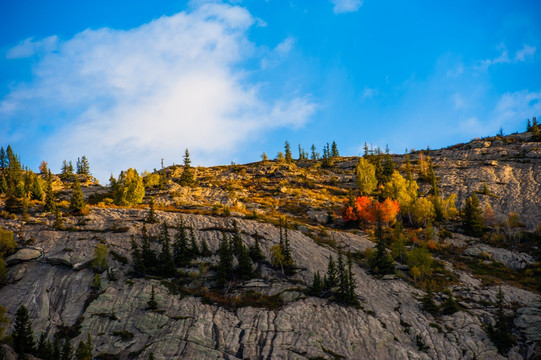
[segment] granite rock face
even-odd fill
[[[61,327],[80,326],[80,332],[74,343],[86,339],[86,334],[91,333],[96,354],[116,354],[121,359],[146,359],[151,351],[159,359],[197,358],[202,359],[288,359],[333,358],[362,359],[367,358],[390,359],[502,359],[484,331],[486,320],[492,318],[491,309],[482,304],[495,300],[496,288],[473,281],[455,287],[454,292],[468,302],[469,310],[436,319],[420,309],[419,298],[425,293],[400,280],[376,279],[354,264],[353,269],[356,280],[356,292],[361,302],[361,308],[343,306],[303,294],[302,289],[311,283],[315,271],[325,272],[329,255],[338,256],[333,249],[318,244],[309,236],[313,229],[306,227],[288,232],[293,257],[300,271],[287,279],[278,271],[261,266],[261,278],[248,281],[228,295],[235,297],[239,290],[254,290],[269,295],[280,294],[285,305],[274,309],[247,307],[232,309],[203,303],[201,297],[173,295],[164,281],[129,278],[130,265],[108,257],[112,278],[103,272],[99,292],[92,297],[90,287],[95,275],[88,266],[72,266],[91,262],[95,245],[103,243],[119,255],[130,258],[130,240],[132,233],[138,240],[146,211],[131,209],[106,209],[94,208],[78,231],[54,231],[46,224],[26,224],[23,229],[25,238],[33,238],[41,256],[33,256],[20,263],[10,262],[8,269],[8,285],[0,289],[0,300],[12,320],[18,307],[24,303],[29,309],[35,331],[53,334]],[[519,308],[515,322],[520,332],[516,336],[525,340],[508,355],[514,358],[536,354],[539,322],[536,306],[540,296],[527,291],[504,286],[506,300],[515,302]],[[232,227],[232,219],[199,215],[183,215],[185,224],[193,228],[198,242],[204,238],[213,252],[218,249],[222,229]],[[260,234],[262,251],[266,258],[270,258],[270,248],[279,242],[279,229],[273,225],[250,220],[237,219],[243,242],[247,245],[253,244],[255,231]],[[374,245],[365,235],[331,231],[328,235],[342,248],[360,252]],[[146,310],[152,286],[155,288],[159,311]],[[205,285],[211,285],[212,279],[199,272],[199,264],[194,264],[192,272]],[[178,214],[158,212],[159,220],[175,224]],[[126,232],[103,232],[114,225],[126,228]],[[211,265],[217,261],[216,255],[202,260]],[[150,234],[157,234],[159,224],[149,226]],[[3,220],[2,227],[9,228],[7,221]]]

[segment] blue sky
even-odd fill
[[[541,23],[536,15],[541,13],[540,1],[424,1],[326,0],[314,1],[242,0],[232,1],[47,1],[20,0],[0,2],[0,144],[11,144],[27,166],[36,169],[42,159],[48,161],[52,169],[58,170],[63,159],[75,161],[84,154],[88,157],[94,174],[104,183],[110,174],[132,166],[142,171],[160,167],[162,157],[165,164],[181,163],[184,148],[191,149],[193,164],[210,165],[258,161],[263,151],[273,158],[287,139],[295,150],[300,143],[307,151],[314,143],[320,152],[324,144],[336,140],[342,155],[359,155],[365,141],[383,147],[388,144],[392,152],[403,153],[406,148],[437,148],[497,133],[502,126],[504,134],[524,130],[526,119],[541,114]]]

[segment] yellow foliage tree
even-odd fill
[[[377,185],[376,171],[374,166],[368,160],[364,158],[360,158],[355,171],[356,180],[357,186],[362,196],[363,195],[368,195],[372,193],[376,189]]]
[[[398,201],[401,209],[408,209],[411,205],[417,198],[418,187],[417,183],[413,180],[409,182],[397,171],[394,171],[389,182],[386,183],[383,188],[383,196],[388,197],[394,200]]]
[[[425,225],[429,223],[434,221],[435,217],[435,211],[433,203],[428,199],[424,197],[421,197],[414,202],[411,207],[411,214],[413,218],[414,223],[418,225]]]
[[[111,186],[113,190],[115,203],[119,205],[127,206],[141,203],[145,194],[145,188],[143,184],[143,179],[139,175],[135,169],[130,168],[126,171],[121,172],[117,181],[112,182]]]

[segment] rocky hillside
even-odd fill
[[[442,288],[450,289],[461,310],[449,315],[422,310],[421,299],[426,293],[422,282],[413,277],[407,264],[395,261],[395,275],[377,276],[369,272],[366,249],[375,248],[372,226],[347,230],[338,215],[349,189],[355,189],[354,170],[357,158],[337,158],[331,167],[321,167],[319,162],[305,160],[290,164],[269,162],[197,169],[197,186],[187,188],[177,184],[183,167],[175,166],[160,170],[167,178],[166,185],[147,188],[146,205],[153,195],[158,222],[146,225],[156,251],[161,250],[157,235],[163,220],[173,227],[181,215],[186,229],[193,231],[197,244],[207,243],[213,255],[197,257],[174,278],[154,276],[137,277],[133,272],[131,238],[140,242],[144,220],[148,215],[147,205],[129,208],[110,205],[107,188],[88,182],[83,188],[87,200],[93,204],[85,216],[65,216],[63,228],[54,225],[55,218],[36,203],[30,207],[28,218],[8,214],[0,220],[0,228],[12,231],[19,247],[7,259],[8,281],[0,290],[0,305],[6,307],[12,332],[16,311],[22,303],[29,309],[34,332],[71,338],[74,345],[91,334],[95,359],[147,359],[152,352],[156,359],[494,359],[532,359],[541,357],[541,306],[538,244],[499,244],[461,234],[458,220],[441,227],[449,234],[437,238],[438,248],[432,250],[436,305],[447,300]],[[541,143],[528,141],[527,133],[501,138],[489,138],[439,150],[425,151],[423,155],[431,157],[444,195],[457,194],[457,206],[486,183],[491,195],[479,195],[482,204],[490,203],[501,223],[510,212],[518,212],[523,231],[532,230],[541,222]],[[258,238],[265,260],[255,263],[255,276],[249,280],[235,280],[224,290],[217,289],[215,276],[222,233],[233,235],[235,219],[243,243],[250,247]],[[309,290],[315,273],[326,274],[328,259],[350,251],[353,255],[352,273],[360,306],[339,304],[327,296],[311,296]],[[508,352],[500,353],[487,334],[488,327],[495,324],[496,294],[501,287],[516,343]],[[272,247],[280,243],[281,233],[277,220],[283,214],[289,219],[288,237],[295,270],[288,275],[272,264]],[[91,266],[98,244],[108,245],[108,269],[101,273]],[[72,193],[58,180],[55,185],[59,204]],[[153,288],[159,309],[147,308]],[[405,158],[397,155],[392,157],[398,169],[403,169]],[[410,159],[415,166],[419,153],[413,152]],[[329,210],[334,215],[333,223],[328,223]],[[12,350],[4,348],[9,359]],[[420,183],[423,192],[429,185]]]

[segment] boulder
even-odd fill
[[[40,250],[32,248],[25,248],[18,251],[14,254],[10,256],[5,259],[7,265],[12,265],[27,261],[33,260],[39,258],[42,254]]]

